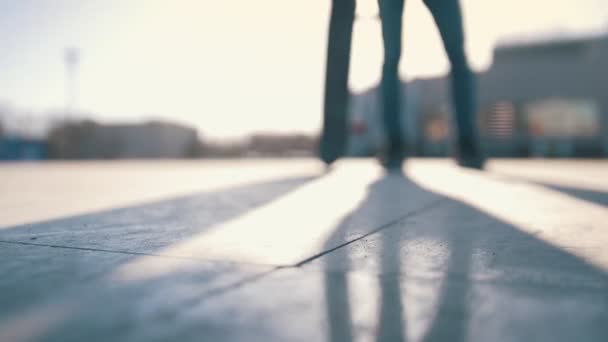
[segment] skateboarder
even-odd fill
[[[451,65],[451,78],[452,98],[456,120],[457,141],[456,158],[461,166],[476,168],[482,168],[484,163],[479,144],[475,119],[475,98],[474,77],[468,65],[464,48],[464,38],[461,11],[458,0],[423,0],[430,11],[438,28]],[[333,0],[329,34],[325,95],[324,124],[320,145],[320,158],[329,164],[344,154],[347,136],[347,118],[348,90],[347,86],[352,29],[354,14],[354,0]],[[398,75],[398,69],[401,53],[402,16],[405,0],[378,0],[382,25],[382,34],[384,45],[384,61],[380,86],[381,98],[381,109],[387,140],[387,148],[381,160],[386,168],[399,168],[405,155],[400,116],[400,81]]]

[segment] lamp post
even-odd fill
[[[77,76],[80,59],[80,53],[78,48],[73,47],[65,48],[64,59],[66,76],[65,91],[66,101],[65,106],[65,111],[66,119],[70,119],[77,111],[78,101],[78,81]]]

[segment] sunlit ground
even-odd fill
[[[374,160],[343,160],[327,173],[316,160],[296,160],[165,162],[63,163],[1,166],[0,175],[9,181],[1,200],[9,215],[3,215],[0,235],[7,276],[0,283],[1,295],[8,303],[0,313],[3,340],[74,336],[89,339],[135,339],[153,335],[158,339],[212,337],[216,340],[242,340],[246,335],[265,340],[331,340],[349,335],[355,340],[367,340],[386,335],[417,340],[435,340],[447,335],[479,341],[535,338],[539,340],[603,340],[606,331],[590,323],[606,319],[607,235],[602,224],[608,220],[607,184],[601,176],[608,166],[604,161],[568,160],[492,160],[485,172],[463,170],[448,160],[408,159],[401,174],[385,174]],[[128,335],[112,327],[122,320]]]

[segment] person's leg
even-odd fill
[[[403,149],[402,130],[401,119],[400,82],[398,73],[398,69],[401,53],[401,44],[402,20],[404,0],[378,0],[382,26],[382,34],[384,46],[384,61],[382,71],[382,78],[380,87],[381,97],[381,103],[384,126],[387,137],[388,149],[384,162],[387,166],[394,167],[399,167],[404,156]]]
[[[320,158],[329,165],[345,153],[348,132],[347,127],[347,114],[349,97],[348,84],[352,34],[355,8],[355,0],[333,0],[329,27],[324,102],[323,124],[319,149]]]
[[[451,86],[457,133],[458,148],[457,155],[460,163],[464,166],[481,168],[483,163],[480,151],[476,119],[475,81],[473,74],[469,68],[464,47],[464,37],[461,10],[458,0],[424,0],[432,15],[438,28],[451,65]]]

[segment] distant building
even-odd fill
[[[45,159],[47,155],[47,145],[45,141],[38,139],[33,139],[17,137],[4,137],[0,136],[0,161],[31,160],[38,160]]]
[[[493,64],[487,71],[477,75],[479,111],[478,116],[482,139],[487,153],[494,156],[579,156],[588,157],[608,155],[608,58],[608,37],[591,38],[516,44],[500,46],[494,50]],[[447,77],[414,80],[404,85],[404,129],[407,133],[407,143],[415,154],[436,156],[447,155],[450,149],[451,104]],[[353,121],[365,121],[370,128],[367,132],[352,135],[351,154],[359,154],[365,149],[361,146],[380,145],[382,140],[381,125],[378,113],[377,88],[354,96],[351,113]]]
[[[68,123],[53,129],[49,135],[49,154],[50,158],[69,159],[104,159],[127,158],[182,158],[192,156],[199,144],[198,136],[195,129],[180,125],[162,122],[151,122],[140,124],[100,124],[90,121]]]

